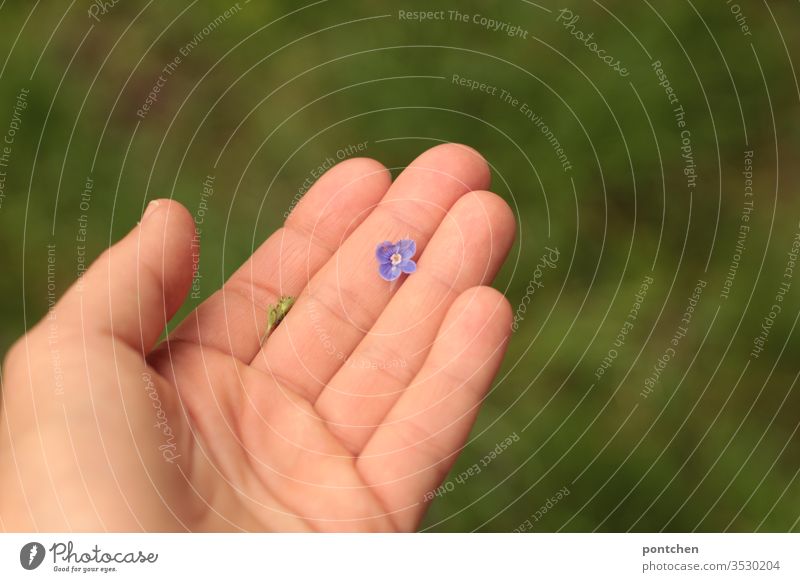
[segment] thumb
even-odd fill
[[[193,277],[193,255],[200,251],[193,245],[194,223],[190,213],[180,204],[171,200],[153,200],[148,206],[139,225],[120,241],[102,254],[69,290],[57,306],[58,318],[77,323],[85,333],[109,334],[146,354],[150,351],[168,322],[184,301]]]

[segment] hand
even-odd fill
[[[488,287],[513,243],[515,224],[510,207],[488,189],[491,174],[485,161],[472,149],[449,143],[421,154],[392,184],[388,170],[371,159],[351,159],[331,169],[307,193],[285,222],[224,285],[157,346],[165,325],[183,303],[193,279],[193,217],[178,203],[166,200],[151,203],[137,228],[103,254],[39,324],[13,347],[3,367],[3,414],[0,429],[0,524],[5,530],[78,531],[358,530],[363,531],[413,530],[424,516],[427,493],[439,486],[464,444],[481,403],[499,367],[510,332],[511,310],[503,295]],[[416,240],[418,270],[390,284],[380,278],[374,253],[377,243],[405,238]],[[285,295],[298,298],[286,317],[262,344],[269,308]]]

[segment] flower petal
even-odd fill
[[[401,255],[403,259],[410,259],[415,255],[416,251],[416,244],[414,240],[408,239],[403,239],[397,242],[398,251]]]
[[[379,267],[379,273],[382,278],[387,281],[393,281],[399,277],[401,273],[399,266],[394,266],[389,263],[382,263]]]
[[[397,245],[389,241],[385,241],[377,245],[375,254],[378,261],[382,263],[386,263],[390,262],[391,258],[394,253],[398,252]]]
[[[416,263],[412,260],[408,259],[401,262],[398,266],[402,271],[404,273],[410,274],[415,272],[417,268]]]

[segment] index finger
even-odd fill
[[[226,352],[247,363],[258,351],[265,328],[268,306],[277,302],[282,295],[294,296],[299,294],[319,268],[326,263],[341,243],[366,217],[371,209],[383,196],[391,184],[391,176],[387,169],[377,161],[366,158],[355,158],[336,165],[322,176],[303,197],[287,219],[284,227],[270,236],[230,278],[223,287],[204,302],[176,329],[170,338],[194,342]]]

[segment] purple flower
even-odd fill
[[[416,271],[416,264],[411,258],[416,252],[416,244],[413,240],[407,239],[403,239],[395,243],[385,241],[379,244],[376,249],[376,255],[379,265],[379,273],[382,278],[387,281],[393,281],[399,277],[402,273],[412,273]]]

